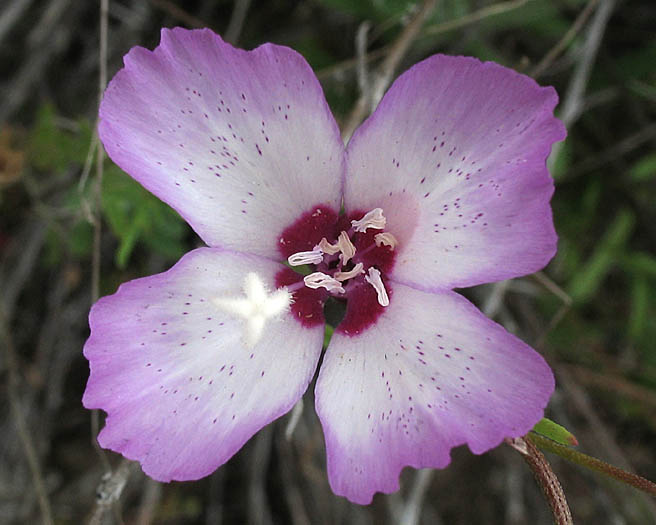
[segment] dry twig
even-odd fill
[[[248,499],[249,503],[247,515],[249,525],[271,525],[273,521],[266,493],[267,468],[269,464],[272,447],[273,429],[271,424],[261,430],[255,437],[249,463],[249,484]]]
[[[580,382],[609,392],[613,392],[620,395],[638,402],[652,409],[656,409],[656,393],[650,388],[643,387],[625,379],[619,375],[606,372],[600,373],[578,365],[563,365],[567,370],[573,373]]]
[[[568,129],[579,118],[584,104],[584,96],[589,77],[608,22],[615,6],[615,0],[601,0],[587,31],[581,54],[578,60],[565,97],[562,104],[559,117]],[[548,161],[550,168],[554,165],[562,149],[563,142],[559,142],[554,145]]]
[[[586,6],[577,17],[566,33],[558,42],[528,74],[536,78],[542,75],[562,53],[583,27],[594,10],[599,0],[589,0]]]
[[[102,143],[98,140],[96,154],[96,178],[94,190],[95,198],[95,206],[94,229],[92,257],[91,298],[91,302],[95,303],[100,295],[100,275],[102,228],[102,187],[104,156],[104,149]],[[108,28],[108,0],[100,0],[100,31],[99,64],[98,103],[100,105],[107,81],[107,50]],[[99,430],[99,414],[97,410],[93,410],[91,414],[91,435],[92,443],[105,470],[109,472],[111,468],[105,453],[96,441]]]
[[[96,505],[92,514],[89,520],[89,525],[99,525],[103,523],[103,518],[107,512],[111,510],[120,499],[132,469],[134,468],[136,464],[124,458],[123,458],[117,468],[112,471],[108,471],[103,476],[99,485],[96,491]],[[117,521],[121,521],[119,516]]]
[[[468,14],[460,18],[437,24],[427,27],[421,36],[432,36],[452,30],[461,28],[483,20],[524,6],[529,0],[513,0],[509,1],[496,3]]]
[[[24,13],[30,6],[34,0],[19,0],[6,4],[0,15],[0,43],[4,38],[14,26]]]
[[[33,439],[22,411],[18,393],[19,383],[19,376],[16,352],[2,305],[0,305],[0,332],[3,342],[8,377],[7,388],[11,414],[16,426],[16,430],[26,456],[42,518],[44,525],[54,524],[51,508]]]
[[[435,473],[435,469],[421,469],[416,472],[413,483],[410,489],[406,503],[401,513],[401,522],[405,525],[417,525],[419,522],[425,497]]]
[[[80,3],[72,7],[71,0],[53,0],[43,9],[40,17],[34,24],[27,37],[28,58],[21,63],[20,67],[11,80],[2,86],[3,90],[0,94],[0,123],[4,122],[17,111],[32,93],[34,85],[42,80],[42,74],[52,57],[63,51],[74,34],[72,30],[73,25],[63,25],[59,22],[64,16],[73,17],[77,15]]]
[[[225,40],[231,44],[236,45],[243,28],[247,13],[251,3],[251,0],[235,0],[231,18],[225,33]]]
[[[463,28],[490,17],[510,11],[514,10],[526,4],[528,0],[509,0],[511,1],[501,2],[485,7],[459,18],[427,27],[418,37],[419,38],[430,36],[434,36],[451,30]],[[317,77],[321,80],[341,75],[358,66],[358,58],[352,58],[327,67],[316,72]],[[371,62],[386,55],[393,44],[370,51],[364,58],[367,62]]]
[[[157,509],[162,497],[162,485],[161,483],[150,478],[145,478],[145,486],[141,500],[136,520],[136,525],[148,525],[154,522]]]
[[[363,92],[346,120],[342,130],[342,138],[346,144],[354,131],[364,119],[369,111],[378,104],[384,92],[391,82],[396,69],[412,43],[419,33],[424,23],[436,5],[437,0],[424,0],[421,6],[399,36],[388,50],[384,59],[377,71],[369,92]]]
[[[178,6],[177,4],[170,0],[150,0],[151,4],[160,9],[166,12],[175,19],[180,21],[189,27],[194,28],[202,28],[208,26],[203,21]]]

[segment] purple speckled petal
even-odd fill
[[[462,296],[450,291],[427,293],[397,283],[392,301],[378,320],[375,329],[350,337],[336,331],[324,358],[316,388],[316,407],[325,433],[329,479],[334,492],[360,504],[368,504],[376,491],[391,493],[399,489],[398,475],[404,466],[441,468],[450,463],[450,448],[466,443],[474,453],[482,453],[498,445],[504,437],[525,435],[539,420],[554,388],[553,373],[538,353],[482,314]]]
[[[277,236],[297,218],[299,212],[320,203],[339,210],[344,166],[344,150],[337,127],[316,77],[302,56],[289,48],[268,44],[249,52],[235,49],[209,30],[176,30],[162,30],[161,43],[153,52],[136,46],[125,56],[125,66],[114,78],[107,89],[100,110],[99,133],[108,154],[117,164],[153,193],[176,209],[208,244],[277,258]]]
[[[258,430],[290,409],[304,393],[315,370],[322,346],[323,327],[305,328],[288,312],[267,322],[262,339],[251,349],[242,343],[243,320],[229,315],[212,304],[212,297],[239,296],[245,275],[255,270],[269,287],[273,287],[275,273],[283,266],[263,258],[232,253],[210,248],[200,248],[189,253],[167,272],[122,284],[116,294],[103,298],[95,304],[90,315],[91,335],[84,348],[84,354],[90,362],[91,373],[83,399],[85,407],[102,409],[108,413],[105,426],[98,438],[101,445],[139,461],[147,474],[159,481],[198,479],[209,474],[226,461]]]
[[[541,269],[555,253],[556,239],[549,202],[554,187],[545,162],[553,143],[564,138],[566,132],[561,122],[552,116],[558,98],[553,88],[542,88],[532,79],[493,63],[484,63],[472,58],[437,55],[417,64],[397,79],[374,113],[355,133],[347,148],[346,212],[382,207],[388,220],[386,229],[399,239],[397,261],[391,278],[428,290],[468,286],[520,276]]]

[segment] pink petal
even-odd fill
[[[393,299],[378,320],[375,328],[353,338],[336,331],[324,358],[316,388],[316,407],[325,433],[329,478],[333,491],[356,503],[368,504],[376,491],[391,493],[399,489],[398,475],[404,466],[441,468],[450,463],[450,448],[467,443],[474,453],[480,454],[498,445],[504,437],[524,435],[539,421],[555,385],[552,372],[541,356],[524,343],[484,316],[462,296],[450,291],[427,293],[402,285],[395,285]]]
[[[343,148],[338,129],[316,77],[302,56],[289,48],[266,44],[250,52],[235,49],[209,30],[176,30],[162,29],[161,44],[152,52],[136,46],[125,56],[125,66],[112,80],[101,103],[99,133],[107,152],[116,163],[153,193],[176,209],[208,244],[277,258],[277,237],[303,211],[322,203],[339,211],[343,171]]]
[[[346,212],[382,207],[388,220],[386,229],[399,240],[399,252],[392,278],[426,289],[462,287],[524,275],[542,268],[555,253],[556,239],[549,202],[554,187],[545,162],[553,143],[565,137],[564,127],[552,114],[558,99],[553,88],[540,88],[534,80],[499,65],[470,58],[437,55],[421,62],[402,75],[392,86],[373,115],[357,130],[347,148]]]
[[[105,426],[98,438],[101,445],[139,461],[147,474],[160,481],[197,479],[209,474],[226,461],[259,429],[288,411],[304,393],[315,370],[322,345],[323,327],[304,328],[289,312],[267,322],[262,339],[251,349],[242,344],[243,319],[235,318],[213,305],[212,298],[240,295],[245,274],[255,271],[272,290],[275,273],[283,266],[262,258],[202,248],[189,253],[167,272],[129,282],[121,286],[116,294],[102,299],[93,307],[90,316],[91,334],[83,352],[90,362],[91,375],[82,401],[87,408],[100,408],[108,413]]]

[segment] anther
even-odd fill
[[[335,291],[339,293],[345,293],[345,291],[341,284],[341,282],[330,276],[321,272],[315,272],[304,277],[304,282],[306,286],[313,289],[324,288],[330,292]]]
[[[398,243],[396,239],[391,233],[387,232],[382,232],[384,233],[379,233],[374,236],[374,240],[377,247],[379,247],[382,245],[389,246],[393,252]]]
[[[351,223],[356,232],[366,232],[367,228],[380,229],[384,229],[386,224],[386,219],[383,214],[383,210],[380,208],[376,208],[365,214],[360,220],[352,220]]]
[[[381,274],[379,270],[371,266],[368,270],[368,275],[365,275],[365,280],[373,286],[377,293],[377,299],[380,305],[385,307],[389,305],[389,298],[384,285],[381,278]]]
[[[307,264],[320,264],[323,260],[323,252],[317,244],[312,251],[299,252],[295,253],[288,257],[288,261],[291,266],[299,266]]]
[[[327,241],[325,237],[321,239],[317,247],[324,253],[331,255],[338,253],[341,250],[337,244],[332,244]]]
[[[349,238],[347,233],[343,230],[339,235],[337,243],[341,253],[340,258],[343,265],[346,265],[356,252],[356,249]]]
[[[334,273],[334,278],[342,282],[352,278],[364,272],[364,265],[360,262],[355,265],[352,270],[345,272],[339,271]]]

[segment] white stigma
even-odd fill
[[[389,246],[393,252],[398,243],[396,239],[391,233],[387,232],[383,232],[375,235],[374,240],[377,247],[379,247],[382,245]]]
[[[389,306],[389,298],[384,285],[381,278],[381,272],[377,269],[371,266],[368,270],[368,275],[365,275],[365,280],[373,286],[377,293],[377,299],[380,305],[384,307]]]
[[[328,275],[321,272],[316,272],[304,277],[304,282],[306,286],[313,289],[324,288],[330,292],[335,291],[339,293],[345,293],[342,283],[336,279]]]
[[[376,208],[365,214],[360,220],[352,220],[351,223],[356,232],[366,232],[367,228],[380,229],[384,229],[386,224],[386,219],[383,214],[383,210],[380,208]]]
[[[323,260],[323,252],[319,246],[315,246],[312,251],[298,252],[288,257],[288,263],[292,266],[299,266],[307,264],[320,264]]]
[[[261,279],[256,273],[251,272],[247,274],[244,281],[243,290],[245,297],[220,297],[212,299],[212,303],[222,310],[245,319],[244,342],[247,347],[252,348],[262,337],[266,321],[277,316],[287,310],[292,302],[292,294],[284,287],[270,293]]]

